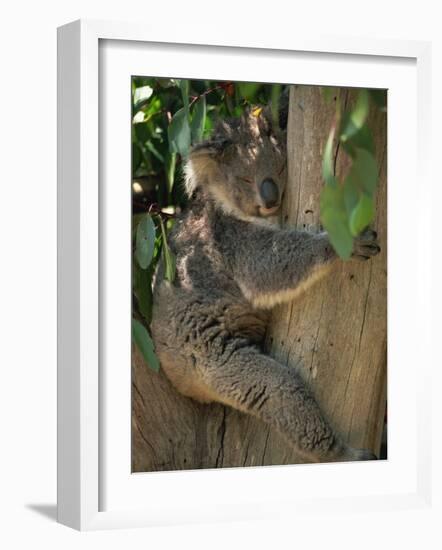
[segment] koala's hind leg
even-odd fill
[[[320,462],[362,460],[376,459],[375,455],[367,450],[354,449],[343,443],[327,423],[314,399],[297,373],[251,346],[247,346],[215,358],[211,358],[202,370],[203,381],[218,401],[259,418],[280,431],[299,453],[305,456],[308,460]]]

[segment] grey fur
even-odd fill
[[[317,461],[365,460],[376,458],[370,451],[353,449],[342,442],[325,420],[312,396],[298,374],[262,352],[262,344],[270,308],[276,304],[291,299],[308,286],[337,259],[325,233],[313,234],[292,229],[280,229],[277,218],[264,208],[258,192],[259,183],[265,178],[272,178],[277,185],[282,198],[286,176],[285,134],[272,128],[266,111],[257,116],[249,113],[233,123],[221,123],[210,141],[193,148],[187,166],[187,189],[193,200],[189,209],[176,223],[171,239],[171,246],[177,257],[177,275],[174,284],[167,283],[160,269],[155,282],[152,330],[156,349],[165,372],[178,391],[202,402],[217,401],[258,417],[278,429],[306,460]],[[365,259],[380,252],[373,232],[368,232],[356,242],[354,256]]]

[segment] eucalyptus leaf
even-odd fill
[[[360,191],[358,186],[355,181],[347,177],[343,185],[343,190],[344,202],[348,218],[350,217],[353,211],[358,203],[360,195]]]
[[[155,246],[155,226],[150,214],[145,214],[138,224],[136,232],[135,249],[135,256],[141,269],[147,269],[152,260]]]
[[[250,83],[244,82],[239,84],[238,82],[237,87],[242,98],[246,99],[248,101],[253,103],[256,99],[257,94],[259,89],[261,85],[258,83]]]
[[[162,154],[160,153],[151,140],[148,140],[145,145],[148,150],[162,163],[164,163],[164,158]]]
[[[142,154],[139,146],[136,142],[132,142],[132,165],[133,173],[135,174],[140,165],[142,161]]]
[[[189,117],[189,80],[185,79],[181,79],[180,82],[180,88],[185,112],[187,117]]]
[[[139,312],[142,314],[147,324],[150,324],[152,317],[152,306],[153,302],[152,291],[152,276],[154,271],[152,263],[148,269],[144,270],[140,268],[138,264],[134,261],[133,268],[133,288],[134,294],[137,300]]]
[[[326,185],[322,190],[320,200],[321,221],[328,233],[329,238],[332,245],[335,250],[340,257],[345,260],[350,258],[353,247],[353,239],[349,229],[348,218],[345,206],[343,189],[339,186]]]
[[[175,176],[176,157],[176,153],[170,153],[167,155],[166,164],[167,186],[167,188],[169,195],[171,194],[173,189]]]
[[[187,158],[191,142],[191,133],[187,115],[185,109],[183,108],[175,113],[168,128],[169,147],[170,153],[178,153]]]
[[[203,136],[204,129],[206,116],[206,100],[204,95],[197,100],[193,109],[193,112],[191,124],[191,131],[192,143],[197,143],[201,141]]]
[[[387,90],[385,89],[370,89],[369,91],[370,95],[374,102],[379,108],[384,109],[386,108],[387,104]]]
[[[345,124],[342,125],[341,135],[340,137],[341,141],[345,142],[360,130],[364,124],[369,113],[369,94],[367,89],[361,89],[358,94],[355,106],[351,111],[349,115],[345,120]]]
[[[364,149],[374,155],[374,142],[372,134],[366,123],[350,138],[346,141],[342,142],[342,145],[344,149],[352,158],[356,158],[357,149]]]
[[[140,351],[144,359],[149,367],[154,371],[158,372],[160,368],[160,364],[154,350],[154,345],[152,340],[146,328],[137,319],[132,319],[132,337],[134,342]]]
[[[168,245],[166,232],[165,228],[164,223],[160,217],[160,222],[162,237],[162,246],[163,258],[165,266],[165,278],[172,284],[175,278],[176,266],[176,260],[175,256]]]
[[[373,221],[374,217],[374,203],[373,198],[366,195],[367,194],[362,194],[359,201],[355,207],[352,212],[349,220],[350,230],[353,236],[357,236]]]
[[[334,126],[330,132],[325,146],[323,160],[322,169],[323,177],[327,185],[335,185],[334,167],[333,148],[335,130]]]
[[[147,103],[153,92],[153,88],[147,85],[145,86],[139,87],[135,89],[133,100],[134,108],[134,112],[138,111],[141,107]]]
[[[364,149],[356,149],[356,156],[352,164],[348,177],[353,183],[353,185],[357,185],[361,187],[361,190],[365,190],[367,194],[372,195],[376,188],[378,177],[378,170],[376,161],[372,153]]]

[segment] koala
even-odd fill
[[[164,278],[164,268],[160,266],[154,285],[152,331],[156,351],[164,371],[175,388],[184,395],[204,403],[218,402],[259,418],[279,431],[305,460],[311,462],[327,462],[377,459],[371,451],[349,447],[331,428],[302,379],[294,370],[280,363],[263,351],[263,341],[271,307],[294,298],[327,271],[328,267],[339,260],[325,232],[316,234],[292,228],[281,228],[278,217],[287,177],[286,134],[279,127],[275,128],[269,113],[260,109],[247,111],[241,118],[221,122],[208,140],[193,147],[185,167],[185,186],[190,200],[188,208],[176,222],[170,237],[170,246],[176,256],[176,278],[172,284]],[[380,251],[374,231],[368,231],[355,241],[353,256],[359,259],[369,259]]]

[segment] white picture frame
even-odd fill
[[[281,37],[279,43],[268,44],[235,38],[212,44],[183,36],[156,34],[136,24],[94,21],[76,21],[58,29],[58,476],[58,522],[81,530],[272,517],[317,513],[333,506],[334,514],[356,508],[362,511],[428,507],[431,500],[430,401],[430,361],[419,363],[420,375],[417,381],[412,366],[427,351],[431,329],[429,276],[431,269],[429,218],[426,206],[432,199],[427,167],[430,109],[428,82],[430,78],[430,43],[341,37]],[[209,471],[130,474],[128,400],[127,380],[130,375],[130,311],[123,291],[130,283],[130,267],[119,261],[126,248],[131,217],[122,204],[130,191],[128,165],[130,161],[129,145],[125,149],[124,120],[129,125],[129,99],[123,107],[125,88],[117,83],[130,75],[206,77],[211,57],[216,56],[216,77],[236,80],[242,66],[244,80],[295,81],[283,77],[285,61],[295,62],[301,76],[296,83],[390,87],[389,104],[389,277],[399,284],[389,286],[389,401],[391,430],[388,461],[361,464],[250,468]],[[411,211],[419,223],[404,245],[401,230],[401,220]],[[117,126],[102,134],[108,106],[122,105],[121,112],[114,111]],[[419,259],[404,272],[400,270],[406,260],[406,248],[414,245]],[[407,316],[396,311],[403,292],[408,292]],[[400,115],[407,109],[408,138],[400,134]],[[396,181],[401,180],[402,190],[415,189],[412,196],[401,195],[398,208]],[[103,377],[103,358],[116,357],[110,366]],[[105,193],[99,183],[105,172],[110,179]],[[146,58],[150,64],[147,74],[138,70]],[[107,324],[108,338],[102,336],[107,319],[123,319]],[[286,487],[296,481],[297,495]],[[123,297],[110,304],[109,294]],[[103,84],[108,91],[105,102],[101,95]],[[108,220],[119,220],[118,231]],[[232,492],[231,487],[242,487],[244,491]],[[396,394],[400,380],[402,397]],[[211,494],[214,505],[206,506]],[[115,275],[104,282],[111,270]],[[115,346],[110,355],[107,345]],[[414,186],[419,173],[419,187]]]

